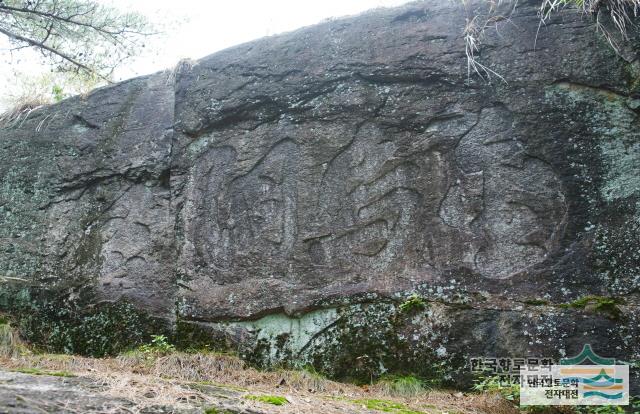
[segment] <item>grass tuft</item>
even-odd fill
[[[600,32],[616,53],[620,54],[621,48],[612,31],[606,28],[604,21],[610,20],[623,41],[630,41],[628,34],[630,28],[635,25],[634,19],[640,17],[640,0],[540,0],[540,7],[538,12],[539,22],[538,33],[543,25],[550,21],[551,16],[567,6],[574,7],[576,11],[593,17],[596,30]],[[488,29],[494,27],[497,31],[499,22],[511,22],[511,16],[518,5],[518,1],[506,0],[485,0],[488,9],[484,12],[475,11],[471,14],[469,5],[474,3],[467,0],[460,0],[467,12],[466,25],[463,32],[467,62],[467,76],[469,81],[474,73],[487,82],[494,76],[506,83],[504,77],[488,67],[479,62],[480,46]],[[512,4],[507,13],[501,15],[497,9],[502,3]],[[532,40],[535,48],[538,35]]]
[[[27,97],[18,99],[12,108],[1,114],[0,115],[0,128],[8,128],[16,125],[20,125],[27,120],[31,113],[42,107],[53,103],[49,100],[41,97]]]
[[[539,12],[541,26],[549,20],[551,14],[569,5],[575,6],[583,13],[594,17],[596,30],[600,32],[616,52],[620,53],[620,46],[611,32],[605,26],[603,22],[603,15],[607,15],[624,41],[629,41],[628,31],[629,27],[633,26],[633,19],[640,16],[640,0],[543,0]]]
[[[384,377],[372,387],[384,395],[404,397],[413,397],[427,392],[428,390],[423,381],[415,376],[408,375],[406,376],[390,376]]]
[[[25,344],[21,340],[16,330],[9,324],[7,319],[3,317],[0,323],[0,356],[11,357],[17,357],[29,352]]]
[[[294,389],[303,390],[311,392],[326,392],[332,381],[329,380],[323,375],[318,372],[311,366],[307,366],[298,370],[278,370],[277,372],[282,378],[280,382]]]

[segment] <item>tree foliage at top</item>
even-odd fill
[[[78,0],[0,0],[0,35],[6,36],[15,50],[27,48],[34,48],[59,71],[100,77],[107,80],[116,67],[144,46],[144,38],[151,33],[150,25],[143,16],[133,13],[123,13],[113,8],[104,6],[92,1]]]

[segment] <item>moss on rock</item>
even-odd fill
[[[595,312],[604,314],[613,319],[620,319],[622,316],[622,310],[617,306],[623,302],[620,299],[600,296],[585,296],[567,304],[561,305],[561,307],[579,309],[593,310]]]

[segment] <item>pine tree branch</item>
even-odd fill
[[[132,34],[146,36],[152,35],[158,33],[121,29],[123,30],[114,31],[108,30],[98,25],[79,21],[74,19],[75,17],[87,15],[96,11],[95,6],[93,9],[80,13],[69,16],[62,16],[57,14],[30,9],[7,6],[0,4],[0,11],[4,10],[9,13],[19,13],[35,15],[52,19],[69,24],[81,26],[89,28],[101,33],[113,36],[128,34]]]
[[[41,42],[12,32],[4,29],[0,27],[0,32],[10,38],[20,42],[26,43],[31,46],[42,49],[59,57],[65,60],[83,70],[89,73],[97,75],[103,77],[95,72],[96,71],[82,63],[64,53]]]

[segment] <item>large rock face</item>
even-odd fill
[[[619,56],[580,14],[566,9],[538,33],[537,2],[521,3],[512,17],[487,32],[480,61],[506,78],[489,83],[467,74],[463,30],[467,14],[454,4],[435,0],[332,22],[239,46],[169,72],[129,81],[33,113],[0,129],[0,274],[8,277],[1,306],[26,320],[24,329],[43,341],[73,351],[109,352],[115,350],[110,331],[134,330],[115,344],[145,339],[147,316],[176,332],[176,340],[224,342],[258,363],[309,362],[337,376],[368,375],[388,370],[435,373],[441,365],[462,366],[467,356],[560,356],[576,353],[588,342],[601,354],[629,360],[639,359],[640,217],[640,65],[633,41]],[[414,292],[423,298],[427,306],[399,306]],[[77,323],[90,323],[96,334],[79,333]]]

